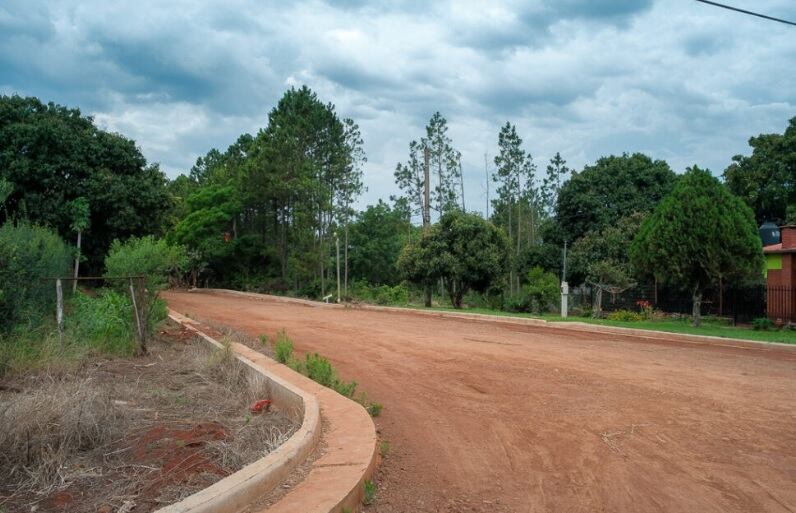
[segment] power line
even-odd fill
[[[796,22],[794,22],[766,15],[746,10],[734,7],[709,0],[695,0],[698,2],[711,5],[722,8],[753,16],[794,26],[796,26]]]

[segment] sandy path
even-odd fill
[[[358,380],[361,390],[386,407],[377,422],[382,437],[390,442],[391,452],[379,472],[379,501],[371,510],[381,512],[436,511],[587,512],[719,512],[796,511],[796,352],[774,349],[760,350],[649,340],[623,336],[574,332],[542,327],[426,317],[412,314],[307,306],[207,293],[168,292],[165,296],[173,309],[260,335],[287,329],[299,352],[316,351],[332,359],[344,378]]]

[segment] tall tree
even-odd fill
[[[571,171],[566,165],[566,161],[561,156],[558,151],[550,161],[546,168],[546,174],[540,191],[541,199],[545,212],[549,215],[554,215],[559,193],[564,179]]]
[[[560,189],[556,211],[556,216],[567,241],[573,242],[592,230],[599,230],[607,226],[615,224],[621,217],[633,212],[650,212],[673,189],[677,177],[664,160],[654,160],[645,155],[636,153],[631,155],[602,157],[593,165],[584,167],[581,172],[573,172],[571,178]]]
[[[683,175],[674,189],[644,222],[631,246],[631,258],[637,269],[644,269],[676,285],[690,288],[693,296],[693,322],[696,327],[700,325],[703,290],[721,279],[762,281],[763,261],[761,242],[752,210],[707,171],[694,166]]]
[[[367,159],[363,146],[364,142],[358,125],[350,118],[343,120],[345,128],[345,166],[341,175],[340,184],[337,191],[336,202],[337,214],[339,218],[339,223],[344,227],[344,276],[343,283],[344,297],[348,297],[349,257],[349,228],[351,216],[355,213],[352,208],[353,201],[363,192],[363,166]]]
[[[396,183],[401,190],[412,215],[422,214],[424,203],[424,175],[422,155],[423,149],[417,141],[411,141],[409,144],[409,156],[407,162],[403,164],[397,163],[394,175]]]
[[[758,223],[769,221],[780,223],[786,221],[788,208],[796,207],[796,116],[790,120],[784,134],[763,134],[749,139],[749,144],[752,149],[752,156],[733,156],[733,162],[724,172],[725,181],[730,190],[745,201],[753,209]]]
[[[426,128],[426,136],[421,139],[421,147],[428,148],[430,155],[430,168],[437,178],[432,195],[432,203],[440,214],[444,213],[454,208],[458,208],[459,203],[457,190],[460,178],[460,153],[453,148],[451,139],[448,135],[448,129],[447,120],[438,112],[434,112]]]
[[[498,197],[495,201],[495,212],[502,210],[506,212],[506,231],[518,257],[521,252],[523,239],[522,234],[522,226],[523,204],[527,205],[536,199],[534,184],[535,167],[530,154],[525,152],[522,147],[522,139],[518,136],[515,126],[508,122],[501,128],[498,137],[498,153],[494,160],[496,168],[492,178],[498,185],[497,191]],[[519,286],[515,283],[513,265],[509,275],[511,293]],[[516,229],[514,226],[516,220]]]

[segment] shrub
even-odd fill
[[[541,313],[550,311],[555,309],[560,296],[560,287],[558,279],[556,275],[552,273],[544,271],[541,267],[535,267],[528,272],[528,283],[524,288],[524,292],[530,305],[531,310],[536,313]]]
[[[645,315],[642,313],[635,312],[628,310],[616,310],[618,311],[611,312],[607,314],[606,319],[613,321],[632,322],[637,322],[645,320]]]
[[[752,322],[752,325],[754,330],[766,331],[770,330],[774,328],[774,324],[770,319],[763,317],[759,318],[755,318]]]
[[[184,248],[178,245],[171,245],[162,239],[158,240],[151,235],[139,238],[133,237],[123,243],[118,240],[113,242],[105,259],[106,277],[147,275],[146,288],[156,292],[164,289],[183,272],[187,265],[187,258]]]
[[[9,331],[18,323],[34,324],[44,315],[54,311],[55,299],[55,287],[53,282],[43,278],[68,275],[72,251],[55,233],[47,229],[21,222],[15,225],[8,221],[0,229],[0,331]],[[70,288],[64,286],[65,292]]]

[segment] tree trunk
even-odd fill
[[[601,287],[597,286],[596,287],[595,297],[594,301],[592,315],[593,318],[602,318],[602,295],[603,291]]]
[[[693,294],[692,323],[694,327],[699,327],[701,323],[701,314],[702,292],[699,287],[695,287]]]
[[[73,295],[76,291],[77,285],[77,280],[79,272],[79,266],[81,251],[81,247],[82,231],[78,231],[77,236],[77,240],[76,245],[77,249],[77,253],[75,257],[74,269],[72,285],[72,291]]]
[[[425,285],[424,294],[424,306],[428,308],[432,307],[432,294],[431,285],[427,284]]]

